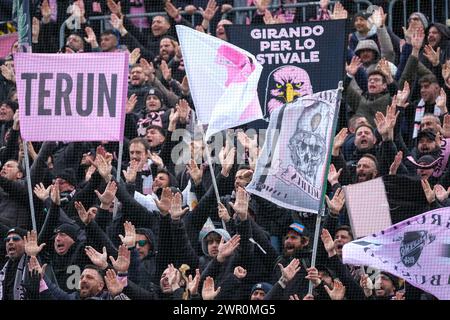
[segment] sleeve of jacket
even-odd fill
[[[126,45],[130,52],[134,50],[135,48],[139,48],[141,51],[141,56],[148,60],[149,61],[153,61],[153,60],[156,56],[154,52],[150,50],[143,46],[133,34],[129,32],[128,31],[126,35],[121,37],[120,40],[121,43]]]
[[[117,250],[113,244],[111,240],[103,230],[98,225],[94,219],[89,224],[85,226],[86,236],[86,245],[91,246],[99,252],[102,252],[102,248],[105,247],[109,256],[117,256]]]
[[[389,174],[390,167],[395,158],[395,157],[397,153],[397,148],[395,144],[392,140],[388,140],[390,141],[384,141],[382,142],[378,159],[379,163],[379,173],[381,176]]]
[[[377,36],[380,44],[380,48],[381,56],[386,58],[386,59],[392,63],[395,63],[395,54],[392,42],[386,27],[380,27],[382,28],[377,28]]]
[[[336,277],[340,279],[340,280],[346,288],[346,297],[350,300],[365,300],[365,295],[363,290],[359,284],[355,281],[347,268],[339,259],[337,255],[333,255],[335,256],[329,258],[328,261],[329,266],[335,271]]]
[[[357,88],[349,84],[353,78],[350,78],[347,74],[344,79],[344,90],[343,97],[348,104],[351,110],[355,112],[358,108],[362,97],[362,92],[360,88],[356,85]]]
[[[220,284],[221,290],[217,296],[215,300],[246,300],[249,298],[241,291],[242,285],[242,281],[236,277],[233,273],[229,272],[226,276],[224,280]]]
[[[34,185],[42,182],[46,186],[52,183],[52,180],[47,164],[48,157],[51,156],[57,144],[53,142],[44,142],[41,147],[38,153],[37,157],[33,162],[30,169],[30,174],[32,185]]]
[[[74,196],[70,201],[65,208],[67,212],[66,212],[69,217],[74,218],[78,218],[78,213],[75,207],[75,202],[80,201],[86,208],[86,209],[92,206],[96,203],[97,197],[94,191],[95,190],[99,189],[100,185],[103,183],[103,179],[97,171],[95,171],[91,178],[84,186],[81,190],[76,192]]]
[[[186,231],[183,220],[179,220],[177,221],[171,221],[171,232],[172,242],[174,250],[172,253],[174,258],[178,261],[177,265],[184,263],[188,264],[192,270],[196,269],[199,263],[199,259],[195,251],[192,246]]]
[[[40,230],[38,238],[38,243],[45,243],[49,244],[51,243],[51,239],[53,235],[54,229],[57,227],[59,216],[60,207],[56,205],[52,202],[52,204],[48,212],[41,230]],[[51,245],[48,245],[44,247],[43,252],[46,252]]]
[[[139,286],[135,283],[129,279],[127,279],[128,285],[124,288],[123,293],[125,294],[132,300],[157,300],[159,299],[158,294],[154,291],[148,291]]]

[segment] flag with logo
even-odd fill
[[[235,127],[262,118],[262,113],[258,97],[257,89],[262,67],[253,55],[243,49],[212,36],[178,24],[176,28],[180,43],[192,98],[194,102],[197,116],[200,123],[208,126],[206,133],[206,139],[212,135],[225,129]]]
[[[330,148],[333,138],[334,127],[340,100],[337,90],[328,90],[300,98],[274,111],[271,117],[264,145],[256,166],[252,181],[247,187],[248,192],[257,195],[285,208],[303,212],[318,213],[321,203],[322,193]]]
[[[450,211],[447,207],[426,212],[403,221],[375,234],[347,243],[343,248],[343,263],[348,264],[370,266],[390,273],[404,279],[412,285],[432,294],[439,299],[450,299]]]

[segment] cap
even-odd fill
[[[9,229],[7,233],[7,235],[12,234],[10,233],[15,233],[22,237],[22,238],[27,235],[27,230],[24,229],[19,227],[14,227],[16,228]]]
[[[428,19],[423,13],[419,12],[413,12],[409,17],[408,21],[409,20],[414,16],[417,16],[421,22],[425,30],[426,29],[427,29],[429,25]]]
[[[308,236],[308,233],[304,225],[301,224],[297,222],[295,222],[290,225],[289,224],[289,229],[286,231],[292,230],[296,231],[298,233],[303,236]]]
[[[66,234],[75,241],[77,240],[78,232],[79,234],[80,229],[77,225],[69,223],[64,223],[54,229],[54,233],[55,235],[58,233],[64,233]]]
[[[164,96],[163,94],[159,89],[155,88],[150,88],[148,92],[148,95],[154,95],[158,97],[161,102],[162,104],[164,100]]]
[[[4,104],[9,107],[13,110],[14,113],[18,108],[19,107],[17,102],[11,100],[7,100],[0,103],[2,105]]]
[[[261,282],[254,285],[251,290],[251,293],[252,295],[255,290],[261,290],[265,292],[267,294],[272,288],[274,286],[269,283],[265,282]]]
[[[362,11],[359,11],[355,14],[354,19],[358,18],[356,17],[361,17],[366,20],[368,20],[368,19],[371,15],[372,14],[364,10],[360,10]]]

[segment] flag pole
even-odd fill
[[[310,268],[315,267],[318,247],[318,241],[320,236],[320,232],[322,219],[325,215],[325,197],[327,185],[327,179],[330,165],[331,161],[331,152],[333,144],[330,138],[330,143],[329,147],[328,154],[327,164],[324,176],[320,205],[316,221],[314,239],[313,245],[313,249]],[[339,111],[342,96],[343,88],[343,83],[341,80],[338,85],[336,100],[336,114],[334,117],[334,119],[331,138],[335,135],[338,121]],[[309,280],[308,294],[312,294],[313,287],[313,283]]]
[[[204,131],[203,126],[198,119],[196,112],[193,113],[196,115],[197,121],[197,126],[201,129],[202,139],[205,146],[206,155],[208,166],[209,167],[213,185],[214,190],[216,198],[217,204],[221,203],[220,201],[220,197],[219,193],[216,179],[214,171],[212,164],[212,160],[210,155],[210,151],[206,140]],[[225,221],[221,218],[223,229],[227,231]]]
[[[120,183],[121,175],[122,164],[123,152],[123,144],[124,146],[123,139],[120,141],[119,142],[119,147],[118,162],[117,166],[116,179],[118,184]],[[115,218],[117,214],[118,208],[118,200],[119,199],[115,198],[114,203],[113,214],[113,218]]]
[[[13,3],[13,14],[17,21],[19,37],[19,48],[20,52],[31,52],[31,25],[29,9],[29,0],[15,0]],[[27,141],[23,140],[24,157],[25,163],[26,179],[30,209],[33,230],[37,231],[37,228],[35,214],[33,199],[33,195],[31,181],[31,177],[29,159],[29,154],[28,150]]]

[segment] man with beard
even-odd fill
[[[301,262],[301,266],[300,273],[304,273],[306,272],[305,268],[309,267],[310,263],[311,255],[311,251],[308,247],[310,238],[309,234],[305,227],[301,224],[297,222],[293,222],[288,228],[284,239],[282,251],[282,255],[281,255],[276,259],[273,276],[273,284],[280,278],[281,274],[278,264],[280,264],[284,267],[288,265],[293,259],[297,259]]]
[[[394,129],[398,115],[395,104],[387,107],[386,116],[377,111],[376,117],[377,129],[382,138],[381,144],[376,145],[376,139],[372,127],[366,124],[361,124],[355,131],[355,144],[356,148],[352,159],[346,160],[342,154],[341,149],[347,135],[347,129],[343,128],[335,137],[332,150],[332,162],[337,170],[343,169],[341,177],[341,181],[342,185],[363,182],[375,178],[378,174],[384,175],[389,173],[389,169],[397,153],[397,147],[393,140],[394,136]]]
[[[417,146],[412,149],[410,154],[417,164],[419,159],[426,155],[430,155],[435,159],[439,158],[441,151],[441,144],[440,135],[436,135],[436,134],[431,128],[419,131],[417,138]],[[405,161],[404,163],[410,175],[415,176],[417,172],[417,166],[413,162],[409,161]]]
[[[385,272],[381,272],[375,280],[375,295],[374,300],[392,300],[395,296],[396,291],[397,291],[399,286],[398,282],[398,278],[389,273]]]

